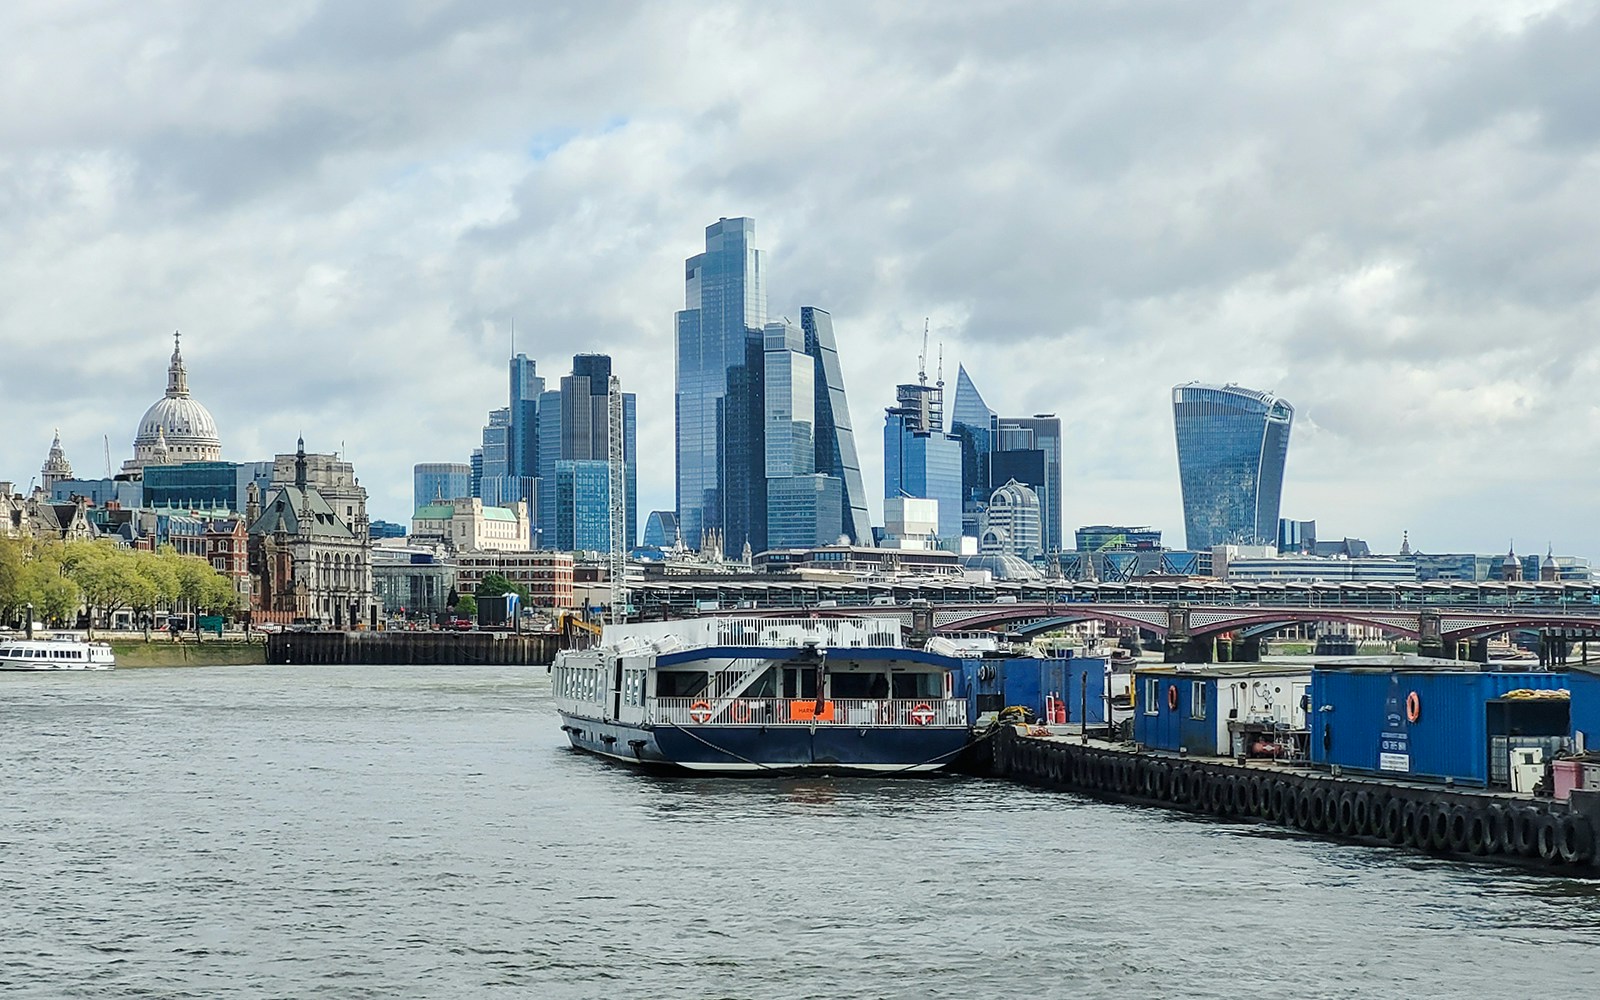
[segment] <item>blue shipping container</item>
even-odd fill
[[[1570,686],[1567,673],[1507,673],[1438,671],[1410,672],[1352,669],[1315,669],[1312,674],[1311,709],[1308,714],[1312,762],[1360,772],[1381,773],[1421,780],[1449,780],[1479,786],[1488,784],[1489,750],[1486,702],[1518,689],[1552,690]],[[1415,722],[1407,718],[1407,701],[1414,694],[1418,714]]]
[[[1581,732],[1584,749],[1589,750],[1600,750],[1600,674],[1587,670],[1574,668],[1568,675],[1568,681],[1571,692],[1571,727],[1574,740]]]
[[[969,718],[975,719],[983,712],[1014,705],[1024,705],[1039,718],[1044,718],[1047,696],[1060,697],[1064,704],[1067,722],[1074,725],[1086,722],[1093,727],[1106,723],[1105,677],[1107,662],[1102,658],[1024,658],[966,660],[966,689],[969,700]]]

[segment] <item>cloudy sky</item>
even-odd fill
[[[413,462],[467,459],[488,409],[504,403],[509,328],[547,376],[564,374],[575,351],[608,351],[641,404],[641,512],[672,505],[672,313],[683,305],[682,264],[718,216],[751,215],[769,259],[772,314],[816,303],[834,314],[869,492],[881,488],[881,415],[897,380],[912,379],[924,316],[942,345],[947,379],[961,362],[1001,413],[1063,416],[1066,523],[1152,523],[1183,543],[1168,390],[1192,378],[1276,390],[1298,407],[1282,511],[1392,551],[1406,528],[1424,551],[1543,549],[1600,557],[1599,482],[1600,13],[1595,3],[1448,0],[1391,4],[811,2],[801,4],[436,2],[220,4],[10,0],[0,18],[0,480],[36,476],[55,425],[80,476],[126,459],[139,415],[162,391],[173,329],[183,330],[192,388],[218,420],[227,459],[269,458],[303,431],[312,450],[344,449],[371,493],[374,517],[407,518]]]

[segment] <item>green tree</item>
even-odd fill
[[[509,593],[515,593],[525,606],[528,602],[528,593],[525,588],[514,583],[502,574],[495,572],[487,573],[475,589],[474,593],[478,596],[488,597],[499,596]]]
[[[469,619],[475,619],[477,615],[477,608],[475,598],[473,594],[460,595],[456,610],[459,615]]]

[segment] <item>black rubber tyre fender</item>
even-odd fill
[[[1403,843],[1413,847],[1425,846],[1427,838],[1427,829],[1428,819],[1425,809],[1414,801],[1407,801],[1404,806],[1402,823],[1403,837]]]
[[[1441,803],[1434,803],[1428,807],[1432,822],[1431,839],[1429,846],[1434,851],[1444,851],[1449,849],[1449,826],[1450,810],[1448,806]]]
[[[1355,800],[1354,793],[1346,791],[1339,794],[1336,803],[1336,830],[1340,835],[1349,836],[1355,831]]]
[[[1385,804],[1383,812],[1383,828],[1382,835],[1390,844],[1398,846],[1404,843],[1406,838],[1405,823],[1405,802],[1397,797],[1390,797]]]
[[[1189,801],[1190,779],[1187,769],[1181,765],[1174,769],[1171,781],[1172,800],[1180,805]]]
[[[1576,864],[1590,860],[1593,855],[1594,830],[1586,819],[1569,813],[1559,818],[1557,834],[1557,846],[1560,858],[1565,864]]]
[[[1281,823],[1286,821],[1285,800],[1285,784],[1281,781],[1275,780],[1270,782],[1267,790],[1268,808],[1268,816],[1276,822]]]
[[[1472,811],[1469,817],[1465,843],[1465,848],[1468,853],[1479,856],[1485,855],[1489,852],[1490,846],[1487,811],[1482,809]]]
[[[1372,833],[1372,803],[1370,794],[1364,790],[1354,792],[1353,813],[1353,824],[1352,831],[1355,835],[1364,836]]]
[[[1451,852],[1460,854],[1469,852],[1469,838],[1471,826],[1471,814],[1461,806],[1449,807],[1446,817],[1445,825],[1447,846]]]
[[[1302,786],[1295,791],[1294,825],[1300,829],[1310,831],[1312,827],[1312,794],[1310,789]]]
[[[1486,853],[1493,854],[1501,853],[1506,854],[1514,853],[1509,837],[1509,826],[1506,810],[1498,805],[1491,805],[1482,810],[1485,826]]]
[[[1154,779],[1155,797],[1162,801],[1170,801],[1170,767],[1165,762],[1154,765]]]
[[[1327,789],[1318,784],[1311,791],[1311,827],[1317,831],[1327,831],[1329,822],[1329,797]]]
[[[1525,857],[1535,856],[1538,851],[1538,812],[1525,806],[1514,810],[1509,817],[1513,854]]]
[[[1557,817],[1546,814],[1539,817],[1536,826],[1537,855],[1544,861],[1554,863],[1560,860],[1559,840],[1560,832],[1560,823]]]

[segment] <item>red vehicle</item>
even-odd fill
[[[470,620],[461,618],[457,618],[448,622],[445,627],[451,629],[462,631],[466,631],[471,630],[473,626]]]

